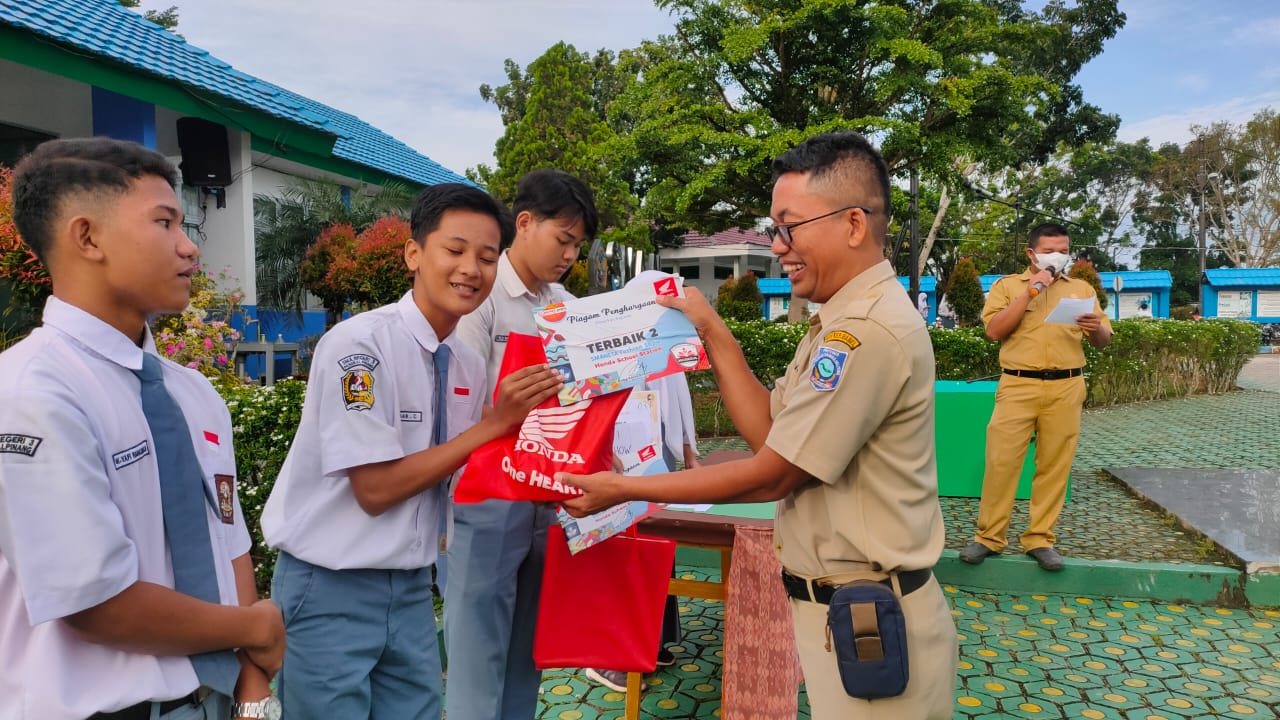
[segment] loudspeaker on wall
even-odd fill
[[[184,117],[177,120],[177,134],[182,157],[180,165],[183,184],[194,186],[224,187],[232,183],[227,130],[224,126],[201,118]]]

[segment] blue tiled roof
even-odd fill
[[[984,275],[980,275],[979,278],[982,288],[984,292],[989,292],[992,285],[1001,278],[1006,276],[999,274],[988,274]]]
[[[1280,266],[1270,268],[1230,268],[1210,269],[1205,271],[1205,275],[1208,285],[1216,287],[1280,287]]]
[[[937,281],[936,277],[932,276],[921,276],[919,279],[919,287],[922,292],[930,293],[936,291]],[[899,276],[899,281],[904,289],[909,289],[909,285],[910,281],[908,277]]]
[[[1100,272],[1099,275],[1103,288],[1109,291],[1113,290],[1114,278],[1118,277],[1122,279],[1122,292],[1134,290],[1170,289],[1172,285],[1172,278],[1170,272],[1166,270],[1149,270],[1147,271],[1130,271]]]
[[[162,79],[208,92],[274,117],[335,136],[332,156],[418,183],[467,182],[464,178],[352,115],[337,110],[240,71],[111,0],[0,0],[0,23],[56,41],[82,52],[102,56]]]

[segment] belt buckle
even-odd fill
[[[198,706],[204,703],[215,691],[210,687],[201,685],[191,695],[193,705]]]

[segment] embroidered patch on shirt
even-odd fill
[[[43,440],[42,438],[21,434],[0,434],[0,453],[22,454],[32,458]]]
[[[375,401],[373,387],[374,379],[370,371],[364,370],[353,370],[346,373],[341,380],[343,397],[347,410],[363,411],[371,408]]]
[[[361,353],[356,353],[337,360],[341,370],[348,372],[355,368],[363,368],[372,371],[380,364],[380,360],[373,356]]]
[[[406,422],[421,423],[423,418],[423,413],[420,411],[400,411],[399,418],[401,422]]]
[[[130,448],[113,454],[112,459],[114,467],[117,471],[133,464],[150,454],[149,445],[148,441],[145,440]]]
[[[856,337],[849,333],[844,331],[832,331],[823,337],[823,343],[830,343],[837,342],[845,345],[851,350],[860,346],[860,342]]]
[[[235,493],[234,478],[229,475],[215,475],[215,482],[217,490],[218,506],[221,521],[225,524],[234,524],[234,499]]]
[[[818,352],[813,361],[810,373],[810,381],[814,389],[820,392],[834,391],[839,382],[849,353],[823,346],[818,348]]]

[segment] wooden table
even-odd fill
[[[663,510],[641,521],[637,529],[640,534],[673,539],[679,547],[713,550],[720,554],[720,581],[690,580],[672,577],[669,587],[669,595],[726,601],[728,593],[728,580],[731,567],[735,528],[739,526],[773,527],[774,503],[761,504],[730,504],[713,506],[708,512],[698,512]],[[624,717],[628,720],[638,720],[641,700],[642,673],[630,672],[627,678],[627,691]]]

